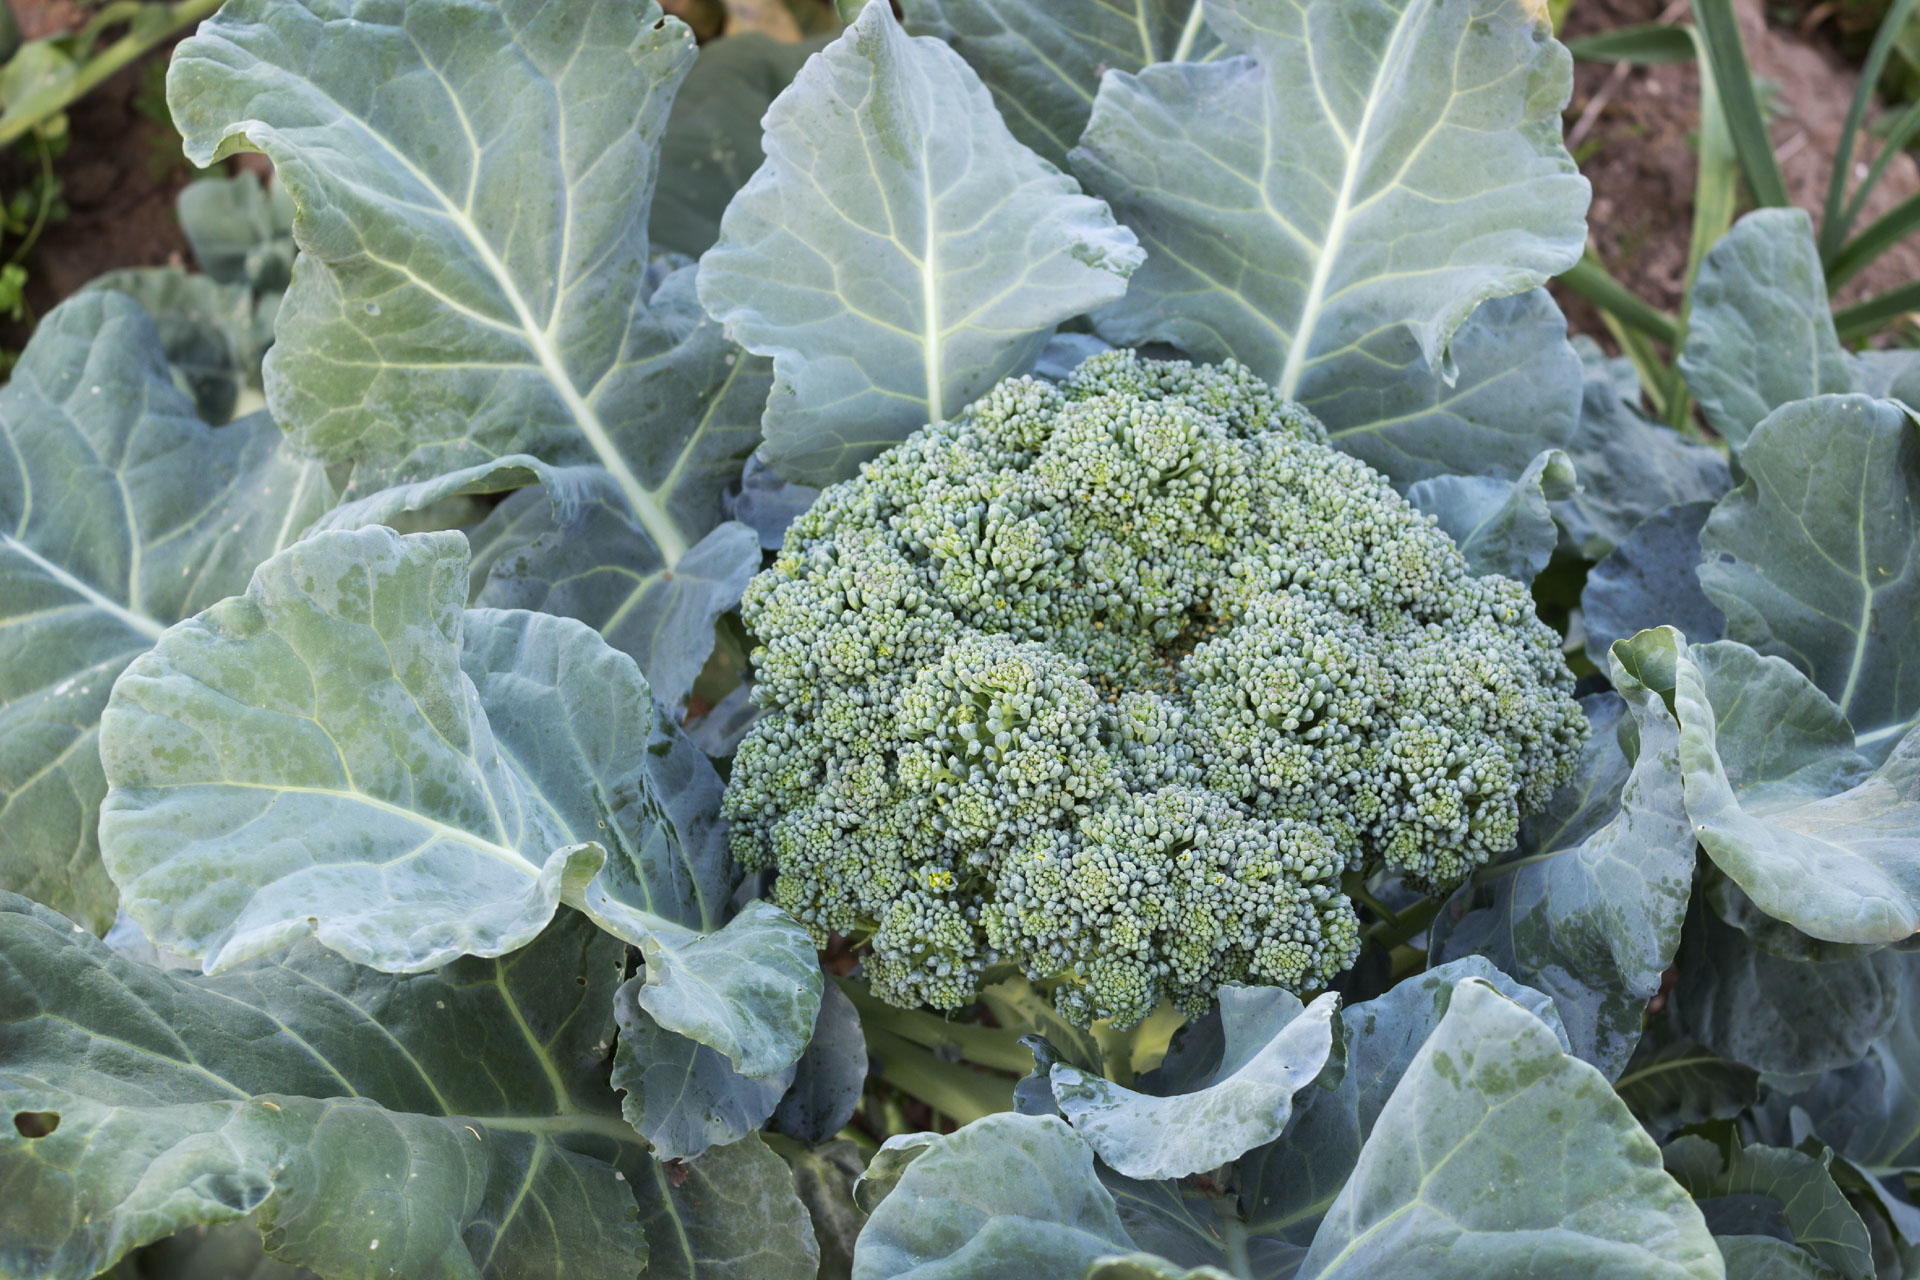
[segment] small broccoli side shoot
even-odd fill
[[[778,870],[774,898],[816,933],[870,938],[867,972],[875,995],[897,1004],[957,1008],[972,1000],[988,967],[1011,962],[1035,980],[1060,979],[1055,999],[1071,1019],[1134,1024],[1166,997],[1194,1011],[1224,982],[1319,988],[1357,958],[1359,924],[1339,885],[1344,870],[1382,865],[1441,888],[1513,846],[1519,821],[1569,776],[1586,729],[1554,633],[1536,619],[1526,587],[1501,577],[1472,578],[1453,543],[1365,464],[1330,447],[1318,422],[1240,367],[1156,363],[1119,351],[1091,359],[1063,385],[1008,379],[954,421],[930,425],[818,498],[744,597],[760,703],[770,711],[739,749],[725,803],[737,856],[748,868]]]

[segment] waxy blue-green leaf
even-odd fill
[[[1596,1069],[1566,1054],[1545,1023],[1482,982],[1459,983],[1439,1024],[1414,1057],[1380,1113],[1348,1183],[1335,1200],[1299,1269],[1301,1280],[1336,1280],[1402,1273],[1431,1279],[1610,1274],[1721,1280],[1722,1261],[1698,1209],[1661,1167],[1659,1151]]]
[[[1920,719],[1920,648],[1911,641],[1920,627],[1920,434],[1910,410],[1901,404],[1858,396],[1824,396],[1783,406],[1754,428],[1740,454],[1745,481],[1719,503],[1701,534],[1706,560],[1698,573],[1707,596],[1726,613],[1728,637],[1791,660],[1834,701],[1859,735],[1861,748],[1879,759]]]
[[[1433,516],[1461,550],[1470,571],[1477,575],[1500,574],[1528,584],[1545,568],[1559,536],[1548,503],[1566,497],[1578,485],[1572,463],[1563,451],[1552,449],[1541,452],[1514,481],[1475,475],[1443,475],[1419,481],[1408,489],[1408,500],[1425,513]]]
[[[1061,1112],[1106,1164],[1129,1178],[1174,1179],[1212,1169],[1278,1137],[1292,1113],[1294,1095],[1319,1076],[1333,1047],[1332,1021],[1339,1003],[1337,995],[1325,993],[1304,1009],[1293,994],[1274,988],[1227,987],[1218,992],[1225,1056],[1216,1069],[1180,1093],[1158,1096],[1134,1091],[1066,1063],[1054,1063],[1049,1076]]]
[[[276,182],[268,189],[254,173],[241,173],[228,177],[208,177],[190,183],[182,189],[175,203],[180,226],[202,271],[220,283],[245,284],[257,294],[280,294],[287,288],[295,252],[292,237],[294,205],[286,184]],[[260,334],[265,341],[271,338],[271,323]]]
[[[827,983],[811,1041],[796,1065],[795,1080],[770,1119],[771,1129],[814,1147],[826,1142],[846,1126],[858,1108],[868,1070],[868,1056],[857,1009],[837,983]]]
[[[654,705],[639,670],[582,624],[550,615],[466,608],[466,541],[457,533],[404,536],[377,527],[308,538],[260,567],[249,590],[176,627],[117,684],[102,730],[109,792],[101,841],[132,915],[153,938],[218,970],[309,933],[349,958],[394,972],[427,969],[462,954],[500,955],[537,935],[563,898],[642,949],[648,967],[639,1000],[661,1024],[721,1051],[742,1071],[763,1075],[789,1064],[803,1049],[817,1010],[821,978],[801,927],[764,902],[726,920],[735,877],[717,814],[720,784],[708,761]]]
[[[1583,364],[1567,337],[1565,316],[1545,289],[1533,289],[1510,297],[1489,299],[1476,308],[1449,341],[1450,378],[1435,372],[1411,331],[1402,325],[1371,336],[1364,345],[1364,358],[1311,390],[1311,404],[1337,446],[1359,456],[1398,484],[1452,473],[1511,478],[1520,475],[1541,450],[1567,445],[1580,421]]]
[[[1427,367],[1439,368],[1452,335],[1485,299],[1524,292],[1575,263],[1582,249],[1589,190],[1560,141],[1559,113],[1571,89],[1571,58],[1551,37],[1541,12],[1519,0],[1390,1],[1357,9],[1341,0],[1203,0],[1206,23],[1236,56],[1206,65],[1168,64],[1104,76],[1088,128],[1071,156],[1075,173],[1140,235],[1149,256],[1123,300],[1096,316],[1101,335],[1125,346],[1162,340],[1206,361],[1232,356],[1311,409],[1346,385],[1384,377],[1395,382],[1408,337]],[[1347,420],[1322,414],[1337,431]]]
[[[371,2],[235,0],[176,51],[168,91],[190,155],[202,163],[249,146],[268,153],[297,207],[293,233],[302,251],[266,364],[267,398],[283,427],[328,460],[354,460],[359,492],[519,454],[604,469],[608,503],[625,541],[608,559],[636,606],[720,520],[719,496],[756,443],[769,368],[728,343],[694,298],[692,267],[660,279],[648,271],[647,219],[666,114],[695,51],[689,31],[650,2],[553,6],[529,0]],[[704,658],[709,638],[697,626],[674,642]],[[621,644],[653,674],[652,650]]]
[[[1107,207],[1013,139],[974,72],[946,45],[904,34],[886,5],[868,5],[843,35],[804,67],[766,115],[766,162],[728,206],[718,242],[700,260],[699,297],[735,341],[774,360],[775,382],[765,415],[763,457],[786,478],[819,485],[851,475],[859,464],[926,423],[950,418],[1000,379],[1029,369],[1058,322],[1119,298],[1141,255],[1132,233],[1114,222]]]
[[[1436,957],[1484,954],[1515,978],[1553,996],[1576,1053],[1611,1079],[1621,1073],[1640,1038],[1644,1011],[1679,949],[1693,878],[1696,851],[1679,780],[1679,728],[1657,689],[1644,684],[1629,646],[1624,645],[1610,658],[1612,679],[1632,718],[1636,750],[1629,762],[1610,725],[1598,725],[1582,754],[1579,774],[1555,801],[1559,823],[1530,820],[1519,856],[1480,875],[1459,901],[1477,909],[1457,923],[1436,926]],[[1602,826],[1591,823],[1610,811]]]
[[[1778,1203],[1796,1242],[1844,1280],[1871,1280],[1876,1274],[1867,1229],[1820,1159],[1799,1151],[1755,1145],[1728,1151],[1697,1135],[1681,1136],[1664,1149],[1664,1163],[1669,1172],[1696,1198],[1737,1195],[1760,1195]]]
[[[903,6],[909,31],[942,40],[968,61],[986,85],[1014,136],[1059,168],[1066,169],[1068,155],[1086,127],[1101,78],[1109,69],[1132,73],[1156,62],[1205,62],[1223,55],[1223,48],[1205,24],[1200,0],[1059,0],[1042,6],[1015,0],[906,0]]]
[[[1096,1257],[1133,1251],[1110,1196],[1095,1175],[1092,1149],[1060,1118],[1004,1113],[979,1120],[950,1135],[939,1136],[907,1166],[885,1198],[875,1205],[855,1249],[853,1280],[895,1280],[902,1277],[954,1280],[1008,1276],[1079,1276]]]
[[[645,1154],[602,1082],[622,946],[568,912],[528,948],[497,960],[463,959],[430,974],[387,975],[356,967],[311,942],[209,979],[163,971],[118,957],[58,915],[10,896],[0,903],[0,1113],[43,1112],[42,1138],[13,1123],[0,1129],[0,1273],[87,1280],[133,1246],[200,1223],[233,1222],[256,1214],[275,1258],[332,1276],[506,1277],[564,1274],[626,1280],[646,1263],[632,1197],[614,1163]]]
[[[1664,1139],[1682,1127],[1735,1118],[1759,1101],[1759,1072],[1729,1060],[1694,1042],[1673,1038],[1669,1019],[1653,1017],[1631,1061],[1615,1082],[1615,1090],[1655,1139]]]
[[[197,415],[210,425],[220,425],[265,407],[259,391],[263,343],[256,329],[253,293],[243,284],[225,284],[205,275],[169,266],[122,269],[98,277],[86,286],[87,290],[109,289],[134,298],[153,321],[177,386],[192,399]]]
[[[1903,941],[1920,928],[1920,731],[1911,731],[1874,771],[1853,748],[1851,727],[1836,705],[1784,659],[1762,656],[1731,640],[1693,648],[1669,640],[1663,660],[1673,668],[1673,701],[1681,726],[1680,758],[1687,810],[1699,844],[1761,911],[1815,939],[1839,943],[1871,944]]]
[[[95,824],[106,789],[98,752],[97,723],[115,677],[172,623],[242,588],[256,565],[292,541],[332,498],[323,468],[294,456],[264,414],[212,431],[174,384],[153,326],[133,300],[111,291],[77,295],[44,318],[0,395],[0,888],[23,891],[104,932],[114,917],[115,890],[100,863]]]
[[[620,1033],[610,1083],[624,1094],[621,1113],[648,1141],[656,1160],[692,1160],[714,1146],[735,1143],[764,1125],[792,1081],[794,1068],[753,1079],[734,1071],[723,1053],[663,1028],[641,1009],[635,996],[642,983],[638,977],[622,985],[613,1002]]]
[[[1704,257],[1694,286],[1685,342],[1678,364],[1689,389],[1712,428],[1736,450],[1742,449],[1754,428],[1772,412],[1794,401],[1858,389],[1833,323],[1824,274],[1808,214],[1796,208],[1763,208],[1745,215]]]
[[[1581,610],[1587,633],[1586,651],[1590,660],[1604,668],[1610,646],[1651,628],[1669,625],[1698,644],[1719,638],[1724,633],[1725,617],[1701,589],[1697,571],[1703,559],[1699,536],[1714,507],[1711,502],[1695,501],[1666,508],[1647,517],[1589,571],[1581,597]]]
[[[1280,1140],[1246,1156],[1239,1163],[1241,1209],[1248,1234],[1302,1247],[1311,1244],[1319,1223],[1351,1176],[1362,1150],[1395,1088],[1450,1006],[1455,994],[1469,979],[1484,982],[1540,1019],[1564,1048],[1567,1039],[1551,998],[1514,981],[1481,956],[1466,956],[1412,976],[1380,997],[1342,1010],[1341,1072],[1335,1087],[1307,1090],[1296,1101],[1296,1117]]]
[[[633,524],[608,472],[595,466],[552,467],[528,455],[509,455],[489,462],[381,490],[339,505],[314,524],[308,533],[399,523],[452,498],[516,490],[469,533],[477,579],[472,584],[475,603],[504,608],[534,609],[582,620],[635,660],[662,705],[683,707],[712,648],[715,621],[735,604],[761,562],[761,540],[751,526],[729,521],[712,529],[668,571],[652,542]]]
[[[796,1193],[794,1178],[786,1163],[755,1134],[712,1150],[685,1167],[649,1161],[634,1170],[635,1196],[641,1205],[640,1223],[648,1243],[646,1280],[815,1280],[822,1260],[805,1205]]]
[[[1675,1024],[1684,1033],[1729,1060],[1775,1075],[1805,1076],[1847,1067],[1863,1058],[1875,1040],[1890,1028],[1901,1006],[1910,999],[1906,958],[1884,948],[1821,962],[1787,958],[1764,951],[1743,931],[1722,921],[1704,902],[1689,916],[1677,982],[1669,998]]]
[[[1868,1171],[1885,1174],[1920,1168],[1920,1001],[1909,998],[1896,1001],[1894,1019],[1858,1063],[1830,1072],[1794,1088],[1776,1087],[1755,1111],[1755,1124],[1762,1138],[1777,1145],[1798,1145],[1810,1133]],[[1912,986],[1914,960],[1906,959],[1906,982]]]
[[[678,93],[661,141],[660,177],[650,211],[649,235],[654,249],[697,257],[717,240],[725,207],[763,161],[761,119],[771,102],[786,88],[805,61],[825,45],[823,39],[789,42],[747,29],[704,44]]]
[[[1624,542],[1634,529],[1659,512],[1679,504],[1719,499],[1732,485],[1727,459],[1714,449],[1687,440],[1679,432],[1649,420],[1634,404],[1622,400],[1604,367],[1589,363],[1579,424],[1566,449],[1574,464],[1580,487],[1572,496],[1553,505],[1571,551],[1597,561]]]

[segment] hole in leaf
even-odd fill
[[[60,1113],[49,1111],[21,1111],[15,1113],[13,1117],[14,1126],[21,1136],[30,1139],[36,1139],[48,1136],[55,1132],[61,1121]]]
[[[578,975],[575,980],[578,986],[585,987],[588,985],[588,979],[583,975]]]

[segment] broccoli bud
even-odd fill
[[[1558,644],[1518,582],[1471,575],[1453,543],[1365,464],[1330,447],[1319,423],[1240,367],[1151,362],[1116,351],[1090,360],[1060,388],[1024,377],[1001,383],[954,421],[930,425],[825,493],[791,528],[775,564],[750,584],[743,606],[764,717],[738,751],[725,804],[736,855],[749,869],[777,869],[775,899],[815,932],[866,936],[872,990],[894,1004],[960,1008],[995,964],[1058,983],[1055,1000],[1070,1019],[1133,1025],[1165,998],[1197,1011],[1222,983],[1251,982],[1304,991],[1324,985],[1359,955],[1359,922],[1338,884],[1345,870],[1385,866],[1438,890],[1513,847],[1519,822],[1569,776],[1586,730]]]

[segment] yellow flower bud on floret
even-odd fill
[[[1326,984],[1359,955],[1359,922],[1338,886],[1346,869],[1390,866],[1414,883],[1442,888],[1512,847],[1520,821],[1569,775],[1586,729],[1554,634],[1537,620],[1523,584],[1471,575],[1454,544],[1367,465],[1330,447],[1319,423],[1240,367],[1151,362],[1120,351],[1093,358],[1060,387],[1025,378],[1003,381],[955,419],[929,426],[822,493],[743,600],[763,718],[736,756],[725,812],[743,865],[778,870],[775,898],[815,932],[857,933],[871,943],[865,971],[875,994],[894,1003],[961,1007],[996,963],[1052,981],[1066,1017],[1132,1023],[1164,999],[1195,1011],[1225,982],[1263,982],[1305,992]]]

